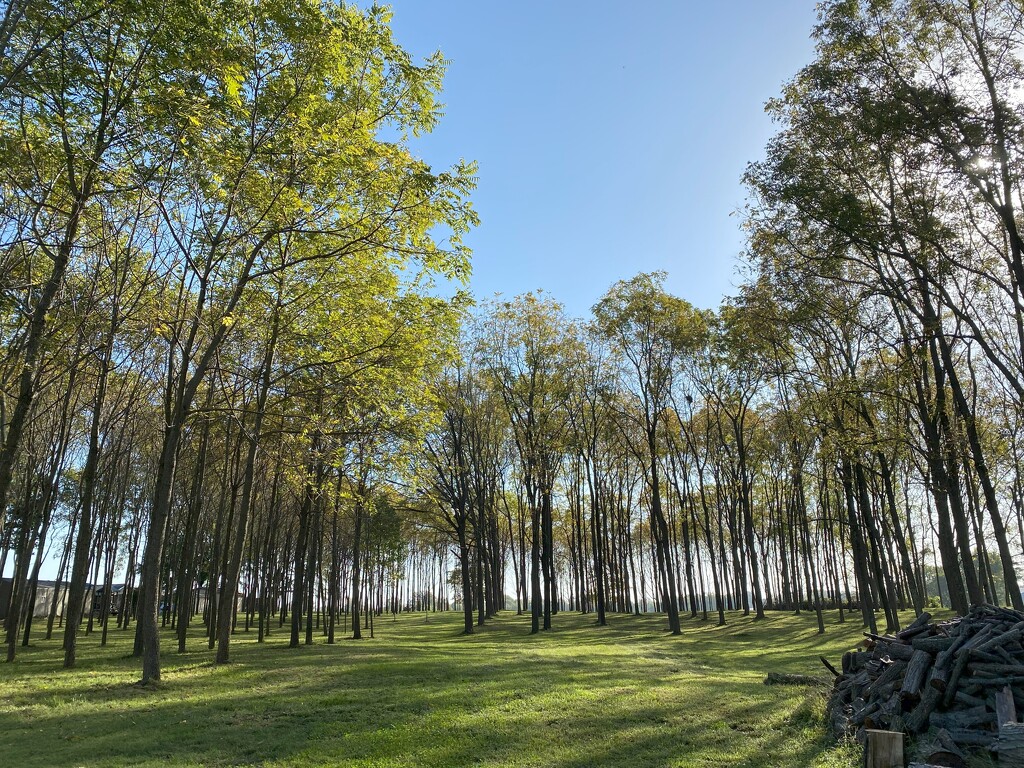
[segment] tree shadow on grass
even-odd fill
[[[805,766],[826,747],[807,735],[809,725],[789,720],[804,693],[761,686],[767,625],[737,624],[717,633],[701,622],[685,623],[682,638],[660,633],[661,617],[613,616],[609,627],[594,627],[592,617],[560,613],[554,632],[528,635],[528,617],[502,615],[469,637],[459,635],[459,616],[411,616],[377,622],[378,639],[358,643],[316,644],[288,650],[283,632],[261,646],[243,632],[234,637],[231,665],[214,667],[197,626],[188,654],[164,654],[165,682],[152,690],[136,687],[137,661],[125,657],[133,633],[113,633],[111,646],[101,650],[90,637],[83,640],[80,669],[69,673],[60,669],[59,640],[39,643],[18,663],[0,668],[0,720],[12,727],[0,729],[0,751],[13,766],[194,766],[265,765],[410,766],[509,765],[563,766],[726,765]],[[773,627],[790,653],[804,653],[808,622],[786,619]],[[802,733],[803,744],[790,744],[792,732]]]

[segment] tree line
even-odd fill
[[[592,601],[600,621],[608,595],[619,596],[630,559],[643,561],[625,599],[651,596],[675,633],[681,608],[697,614],[734,605],[761,615],[766,606],[814,609],[823,631],[822,605],[854,608],[873,632],[880,611],[888,631],[900,628],[898,611],[936,600],[962,613],[984,601],[1024,607],[1017,575],[1023,538],[1020,427],[1024,354],[1020,217],[1024,113],[1020,95],[1023,10],[1015,3],[993,0],[836,2],[820,7],[815,61],[799,72],[768,107],[779,126],[763,160],[748,166],[746,275],[738,293],[713,314],[698,312],[663,290],[663,275],[641,275],[613,286],[585,323],[525,326],[537,296],[494,308],[455,379],[456,414],[475,403],[465,379],[470,370],[504,405],[513,446],[507,463],[520,477],[533,536],[519,538],[519,586],[527,583],[524,552],[528,540],[534,630],[541,610],[548,627],[548,590],[567,587],[579,606]],[[474,498],[448,470],[440,498]],[[554,497],[566,511],[561,542],[549,534]],[[447,420],[441,458],[471,444],[457,438]],[[564,576],[549,587],[550,563],[562,557]],[[624,510],[633,535],[619,536],[614,523]],[[545,323],[558,323],[557,304],[549,304]],[[564,359],[551,363],[556,339]]]
[[[434,284],[467,278],[472,165],[435,173],[411,153],[414,135],[434,127],[445,60],[439,54],[418,65],[391,39],[385,11],[302,4],[152,5],[135,3],[8,3],[2,23],[2,340],[0,371],[0,566],[14,571],[5,628],[8,660],[29,640],[40,569],[49,550],[68,593],[66,614],[49,613],[46,634],[62,628],[66,666],[74,666],[81,631],[135,630],[144,682],[160,680],[160,625],[173,626],[182,652],[192,623],[200,620],[218,662],[228,662],[232,633],[287,634],[291,646],[373,630],[374,617],[406,610],[462,610],[466,633],[505,608],[529,613],[533,632],[550,629],[557,611],[664,613],[673,634],[685,616],[726,622],[728,611],[811,610],[825,632],[824,610],[854,611],[871,631],[899,629],[899,611],[938,602],[962,613],[981,601],[1023,606],[1017,574],[1024,535],[1019,429],[1024,379],[1020,171],[1022,12],[1010,1],[827,2],[821,6],[816,57],[769,106],[780,127],[763,160],[748,167],[746,275],[737,293],[714,311],[698,309],[666,290],[664,273],[641,274],[614,284],[585,318],[570,319],[555,299],[539,292],[479,304]],[[96,612],[87,609],[89,590],[104,596]],[[110,595],[118,579],[126,585],[118,607]]]

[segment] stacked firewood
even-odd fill
[[[901,731],[915,736],[931,730],[929,737],[941,751],[955,755],[969,749],[989,749],[999,755],[1001,764],[1024,766],[1024,723],[1019,723],[1018,712],[1024,713],[1024,613],[986,605],[974,608],[967,616],[934,623],[926,612],[902,632],[883,636],[865,633],[864,649],[843,654],[841,673],[822,659],[836,677],[828,705],[829,722],[836,737],[854,735],[862,739],[866,729]]]

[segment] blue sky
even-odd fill
[[[714,307],[737,285],[737,257],[744,245],[737,214],[745,195],[740,179],[747,163],[760,158],[774,127],[762,107],[814,54],[810,32],[816,20],[813,0],[734,0],[728,3],[658,0],[637,4],[605,1],[496,2],[487,0],[394,0],[392,25],[396,40],[418,58],[438,49],[451,61],[443,92],[444,118],[433,134],[417,141],[416,151],[437,169],[464,157],[479,162],[479,187],[472,197],[482,223],[466,240],[474,252],[473,293],[482,298],[499,291],[508,297],[540,287],[562,301],[572,315],[584,315],[615,280],[658,268],[669,273],[668,289],[701,307]]]

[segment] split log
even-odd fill
[[[1007,724],[1013,724],[1017,723],[1017,715],[1012,690],[1008,685],[995,694],[996,716],[996,725],[1001,732]]]
[[[1000,763],[1013,766],[1024,765],[1024,723],[1007,723],[1001,729],[996,743],[992,750],[998,752]]]
[[[865,762],[866,768],[902,768],[904,764],[904,733],[898,732],[872,729],[867,731],[867,741],[865,753]]]

